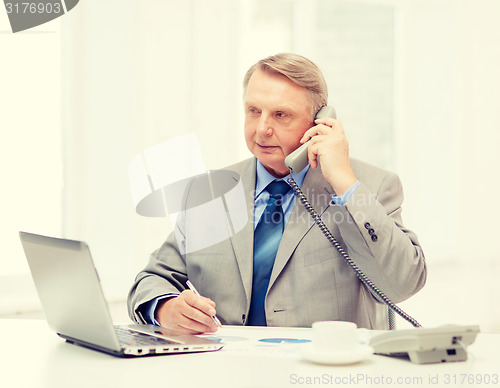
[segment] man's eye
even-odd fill
[[[277,112],[276,115],[277,117],[282,118],[286,117],[286,114],[282,112]]]

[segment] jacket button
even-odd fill
[[[371,225],[369,222],[366,222],[364,225],[364,226],[366,229],[370,229]]]
[[[368,231],[369,235],[374,235],[375,234],[375,230],[372,228],[371,227]]]
[[[374,233],[371,237],[372,241],[375,242],[378,240],[378,236],[375,234]]]

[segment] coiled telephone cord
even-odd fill
[[[413,318],[392,302],[361,270],[353,261],[331,233],[324,223],[321,218],[309,202],[307,198],[293,178],[290,176],[287,180],[302,204],[312,217],[314,221],[331,244],[335,247],[346,263],[348,265],[352,268],[359,279],[366,287],[388,306],[390,316],[392,311],[396,313],[415,327],[421,327],[421,325]],[[393,324],[389,318],[389,329],[394,329]]]

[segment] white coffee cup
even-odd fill
[[[352,322],[340,321],[319,321],[312,324],[312,342],[314,350],[325,352],[347,352],[356,350],[361,344],[367,340],[368,330],[366,329],[358,329],[356,324]]]

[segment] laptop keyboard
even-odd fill
[[[119,342],[124,345],[131,346],[154,346],[168,344],[172,344],[173,342],[160,338],[136,332],[125,327],[121,327],[117,326],[119,327],[115,327]]]

